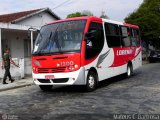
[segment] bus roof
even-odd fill
[[[96,21],[101,21],[102,23],[102,19],[94,16],[83,16],[85,17],[80,17],[68,18],[60,20],[54,21],[50,23],[47,24],[53,24],[54,23],[67,21],[74,20],[88,20],[88,19]]]
[[[139,28],[139,26],[131,24],[125,23],[120,22],[108,19],[103,19],[104,22],[115,24],[122,25],[128,27],[135,28]]]
[[[94,16],[83,16],[85,17],[80,17],[68,18],[60,20],[54,21],[47,24],[53,24],[54,23],[67,21],[74,20],[90,20],[102,22],[102,21],[105,22],[115,24],[122,25],[128,27],[135,28],[139,28],[139,26],[131,24],[125,23],[120,22],[108,19],[99,18]]]
[[[116,24],[121,25],[125,25],[121,22],[120,22],[108,19],[103,19],[104,22]]]
[[[124,22],[124,26],[130,27],[133,28],[137,28],[138,30],[139,26],[131,24],[125,23]]]

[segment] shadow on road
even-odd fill
[[[127,74],[123,74],[110,78],[100,82],[98,88],[101,88],[109,86],[108,85],[120,82],[124,81],[122,82],[126,81],[126,82],[130,80],[128,79],[135,79],[133,78],[141,74],[141,70],[137,70],[136,72],[135,70],[132,76],[128,78],[126,75]]]
[[[108,86],[108,85],[123,81],[127,80],[126,81],[131,78],[133,78],[133,77],[138,75],[142,73],[140,72],[136,72],[129,78],[127,78],[125,74],[119,75],[118,76],[107,79],[100,82],[99,83],[97,89],[100,89]],[[63,92],[78,93],[85,93],[86,91],[85,86],[79,86],[81,85],[77,86],[79,85],[76,85],[72,86],[68,86],[54,87],[53,88],[51,91],[46,91],[50,93],[51,92]]]

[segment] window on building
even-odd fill
[[[108,45],[110,48],[115,47],[120,47],[121,45],[121,39],[119,26],[115,24],[105,23],[105,29],[106,37]]]
[[[31,57],[31,43],[30,39],[24,39],[24,57]]]
[[[104,39],[103,28],[102,24],[98,23],[92,22],[89,27],[89,28],[88,32],[92,32],[92,33],[93,38],[92,36],[91,38],[87,40],[86,53],[85,57],[86,59],[90,59],[98,55],[101,51],[103,47],[104,43]]]

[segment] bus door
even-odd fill
[[[129,60],[132,60],[133,58],[134,49],[132,49],[131,45],[132,47],[131,42],[131,32],[129,27],[122,26],[120,27],[121,31],[121,36],[122,50],[120,54],[123,56],[123,60],[124,64],[127,64]]]
[[[96,59],[96,58],[100,53],[103,47],[104,43],[104,37],[102,23],[92,22],[91,22],[88,30],[88,34],[90,34],[90,35],[86,40],[86,47],[85,56],[85,60],[86,64],[90,63]]]

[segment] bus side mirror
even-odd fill
[[[85,36],[85,40],[91,39],[95,37],[96,30],[92,30],[92,31],[86,33]]]
[[[40,33],[40,30],[35,28],[31,28],[33,27],[29,28],[27,33],[29,38],[30,36],[31,38],[31,32],[35,32],[34,31],[38,33]]]
[[[40,33],[40,30],[36,30],[37,33]]]

